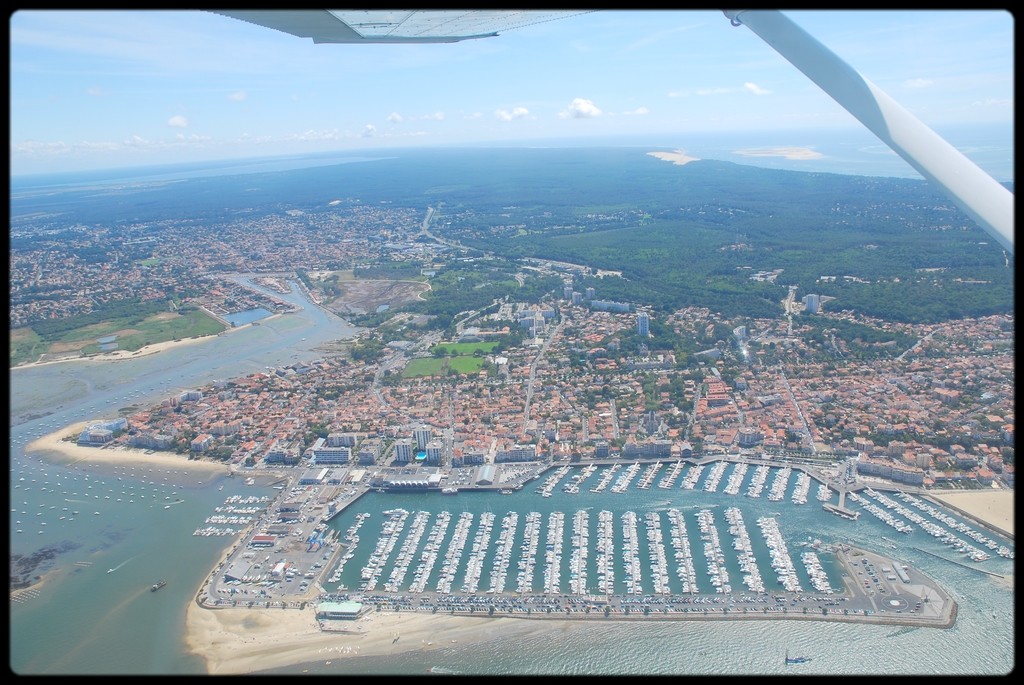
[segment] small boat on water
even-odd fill
[[[165,586],[167,581],[162,579],[156,583],[151,586],[150,591],[154,592],[160,589]]]
[[[806,663],[812,660],[810,657],[799,656],[795,657],[789,657],[787,649],[784,662],[786,665]]]

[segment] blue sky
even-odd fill
[[[273,155],[450,144],[534,144],[577,137],[643,135],[759,130],[780,131],[861,128],[858,122],[746,27],[733,27],[719,10],[599,11],[503,32],[499,37],[437,45],[314,45],[312,41],[203,11],[39,11],[17,11],[10,16],[11,173],[15,175]],[[1012,146],[1014,17],[1005,11],[870,11],[788,11],[786,15],[935,130],[958,124],[1005,126]]]

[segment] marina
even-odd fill
[[[721,460],[698,465],[681,460],[656,468],[636,462],[552,467],[536,490],[519,490],[500,500],[507,510],[497,514],[487,498],[452,499],[425,493],[377,493],[372,491],[318,526],[323,544],[304,561],[285,549],[300,549],[292,543],[271,546],[265,560],[248,551],[250,565],[284,568],[285,583],[265,573],[250,572],[227,587],[215,579],[207,591],[216,605],[285,606],[289,597],[331,599],[389,606],[400,610],[514,616],[655,618],[792,618],[834,621],[899,621],[909,625],[942,626],[955,619],[955,602],[905,564],[870,554],[839,539],[824,540],[801,535],[803,529],[792,516],[803,510],[813,480],[806,472],[787,466],[749,465]],[[862,502],[887,512],[887,503],[905,516],[907,505],[865,487]],[[294,503],[318,501],[317,487],[294,487],[281,495]],[[651,497],[650,488],[658,477],[675,485],[668,499]],[[264,529],[284,530],[271,503],[263,515]],[[751,492],[767,484],[772,498],[749,497]],[[448,505],[452,502],[477,504],[459,512]],[[289,585],[291,577],[306,579],[295,590]],[[594,477],[597,484],[588,491],[579,486]],[[371,502],[393,505],[376,511]],[[368,535],[371,546],[359,544]]]

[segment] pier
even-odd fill
[[[973,566],[964,563],[957,560],[950,559],[929,551],[913,546],[911,548],[918,551],[959,566],[995,577],[1004,578],[1005,576]]]

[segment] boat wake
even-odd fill
[[[108,569],[107,574],[112,573],[118,570],[134,558],[135,557],[133,557],[112,568]]]

